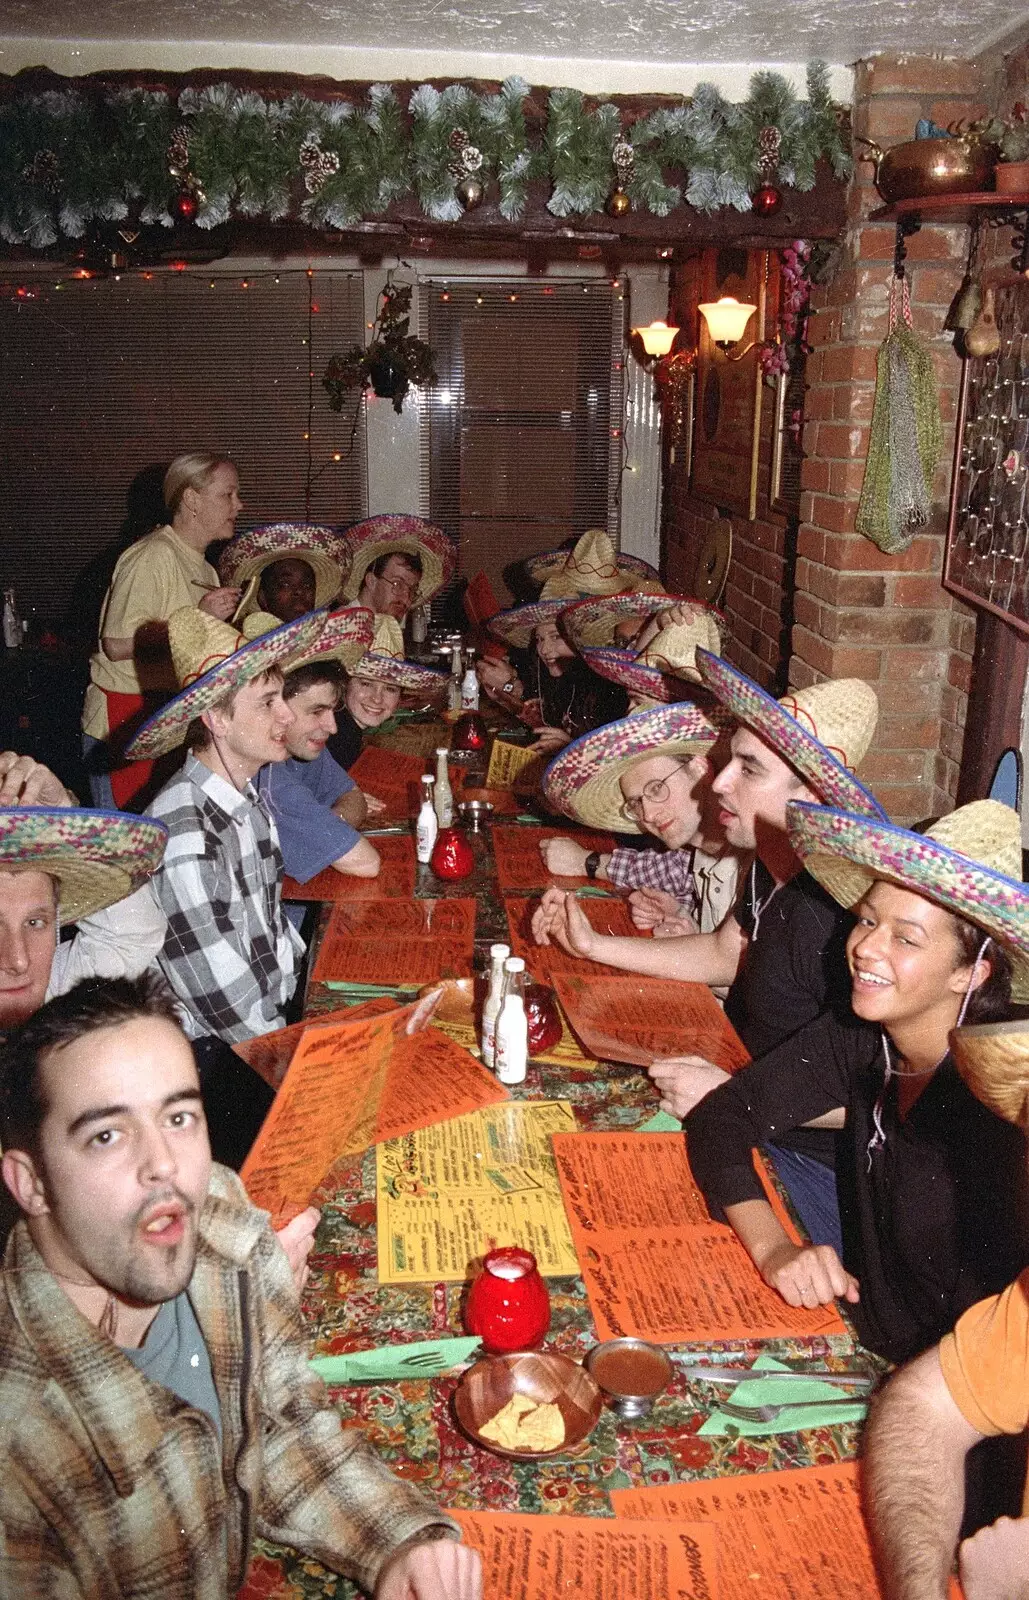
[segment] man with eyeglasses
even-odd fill
[[[415,605],[427,605],[451,580],[456,566],[456,547],[443,531],[418,516],[396,513],[381,513],[349,527],[341,537],[347,571],[344,587],[345,598],[370,608],[375,614],[392,616],[402,625]]]
[[[698,649],[697,660],[705,685],[738,723],[731,740],[731,758],[710,786],[719,803],[718,819],[730,848],[756,853],[735,908],[714,931],[689,938],[652,940],[596,935],[572,895],[549,889],[533,919],[533,933],[540,945],[554,940],[574,955],[647,975],[729,986],[725,1012],[753,1058],[763,1055],[837,1003],[846,1008],[850,988],[843,948],[853,919],[802,868],[786,833],[786,802],[807,799],[883,819],[881,807],[852,774],[870,746],[878,712],[875,693],[859,679],[819,684],[774,700],[724,659]],[[834,1139],[829,1130],[800,1128],[784,1137],[775,1159],[814,1242],[836,1244],[840,1238],[833,1177]],[[683,1118],[728,1075],[700,1056],[688,1054],[655,1064],[648,1070],[661,1094],[661,1109]],[[628,717],[620,726],[655,724],[651,746],[667,745],[669,727],[689,709],[674,705]],[[574,761],[575,746],[548,769],[544,786],[549,799],[569,815],[567,783],[563,794],[559,761]],[[609,783],[619,763],[609,757],[600,768]],[[607,732],[620,749],[624,741],[616,724]]]
[[[629,902],[635,924],[661,938],[711,932],[718,928],[735,901],[737,879],[744,856],[729,847],[717,814],[718,804],[711,787],[714,771],[710,758],[700,753],[683,759],[660,753],[638,759],[620,778],[622,798],[616,831],[646,832],[662,842],[663,849],[638,850],[619,845],[611,852],[590,852],[570,838],[558,837],[541,840],[540,851],[548,871],[559,876],[588,876],[631,891]]]
[[[402,624],[415,601],[422,575],[422,565],[419,555],[412,553],[399,552],[379,558],[368,567],[358,594],[358,603],[371,609],[377,614],[391,615]]]

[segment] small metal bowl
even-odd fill
[[[628,1419],[644,1417],[651,1409],[654,1401],[670,1383],[674,1370],[669,1356],[661,1347],[644,1340],[627,1337],[600,1343],[589,1352],[585,1364],[618,1416]]]
[[[472,832],[479,832],[492,815],[494,808],[491,802],[479,800],[461,801],[457,809],[461,821],[467,825]]]

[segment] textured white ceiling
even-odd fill
[[[1029,13],[1005,0],[801,0],[709,0],[690,6],[679,0],[491,0],[365,0],[336,5],[326,0],[165,0],[151,7],[134,0],[100,0],[87,7],[79,0],[1,0],[0,36],[53,41],[189,44],[197,55],[208,41],[240,46],[316,47],[334,56],[348,48],[565,58],[643,63],[803,62],[814,57],[845,65],[879,52],[971,56],[1028,18]],[[239,65],[250,64],[238,48]]]

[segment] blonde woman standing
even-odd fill
[[[130,546],[119,559],[101,612],[98,646],[93,656],[82,721],[84,745],[93,804],[134,808],[152,776],[151,763],[122,764],[121,752],[138,725],[177,689],[167,645],[167,619],[175,610],[192,605],[223,621],[231,616],[241,596],[238,587],[224,586],[203,553],[212,542],[231,538],[242,504],[237,469],[231,461],[212,453],[195,451],[176,457],[163,481],[163,498],[170,520]]]

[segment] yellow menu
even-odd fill
[[[577,1275],[579,1267],[563,1205],[550,1140],[552,1133],[575,1133],[574,1115],[570,1103],[538,1101],[498,1103],[377,1146],[378,1275],[380,1283],[460,1281],[472,1275],[476,1261],[492,1247],[518,1243],[533,1252],[542,1275]]]

